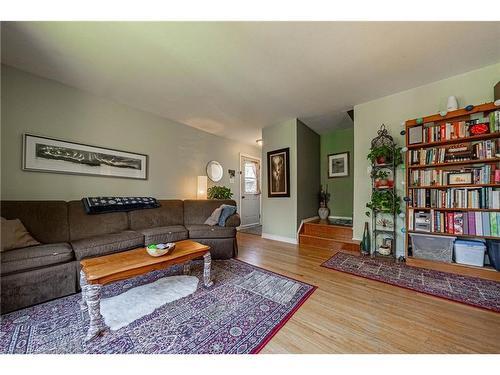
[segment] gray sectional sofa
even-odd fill
[[[236,227],[240,225],[239,215],[235,214],[229,217],[225,227],[203,225],[213,210],[223,204],[237,205],[233,200],[159,200],[160,208],[90,215],[86,214],[81,201],[2,201],[0,206],[1,216],[7,219],[20,219],[31,234],[41,245],[5,251],[1,253],[0,281],[1,285],[1,312],[4,313],[74,293],[79,292],[79,260],[114,253],[155,243],[173,242],[190,238],[211,247],[211,254],[214,259],[227,259],[237,256]]]

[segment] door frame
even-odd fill
[[[239,173],[239,197],[240,217],[242,213],[242,176],[241,163],[243,158],[251,159],[259,161],[260,168],[259,169],[259,181],[260,185],[259,204],[259,223],[256,225],[262,225],[262,158],[247,154],[239,152],[239,168],[238,166]],[[243,228],[255,226],[255,224],[249,224],[245,225],[240,225],[239,228]]]

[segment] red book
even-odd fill
[[[494,182],[496,183],[500,183],[500,169],[496,169],[495,172]]]
[[[440,138],[441,140],[445,140],[446,136],[446,126],[445,124],[441,124],[440,127]]]
[[[447,231],[450,234],[454,234],[454,213],[452,212],[448,212],[447,215],[448,218],[447,221],[448,226]]]

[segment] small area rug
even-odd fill
[[[257,353],[287,321],[315,290],[314,286],[265,270],[237,260],[212,261],[213,287],[206,289],[200,281],[194,293],[161,306],[152,312],[115,331],[109,330],[102,336],[88,343],[84,339],[89,322],[88,313],[80,311],[79,302],[82,294],[76,294],[3,315],[0,326],[0,353],[103,353],[141,353],[150,354],[159,353],[182,354],[209,353]],[[182,274],[182,266],[176,266],[167,270],[155,271],[145,275],[103,286],[103,298],[117,296],[133,288],[152,283],[166,277]],[[200,278],[202,274],[202,262],[197,261],[192,264],[191,275]]]
[[[408,266],[403,263],[397,263],[391,260],[358,256],[342,253],[336,253],[333,257],[322,264],[323,267],[382,282],[407,289],[489,310],[500,312],[500,283],[498,282],[426,269]]]

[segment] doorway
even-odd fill
[[[261,225],[261,159],[247,155],[240,154],[240,212],[241,224],[240,228],[245,228],[257,226]]]

